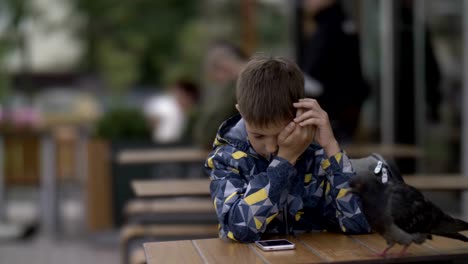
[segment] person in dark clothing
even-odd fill
[[[395,71],[394,116],[395,130],[394,128],[395,142],[401,144],[408,144],[412,145],[416,144],[416,127],[415,110],[416,112],[415,93],[416,89],[415,82],[415,68],[414,37],[413,25],[414,21],[412,6],[412,1],[401,1],[399,7],[397,14],[397,22],[395,42],[396,53],[395,64]],[[441,76],[439,68],[434,52],[431,41],[431,33],[425,25],[424,51],[425,83],[425,96],[424,101],[427,111],[425,115],[426,120],[430,122],[437,122],[439,119],[439,108],[441,101],[441,95],[439,87]],[[404,173],[414,173],[416,168],[414,160],[406,159],[401,159],[397,161],[400,168]]]
[[[361,106],[369,94],[370,89],[363,77],[360,59],[359,43],[354,24],[347,18],[338,1],[328,0],[302,0],[305,19],[313,19],[313,33],[303,37],[302,43],[303,51],[299,53],[303,57],[298,59],[302,70],[322,86],[323,92],[316,99],[321,102],[323,109],[328,113],[338,140],[345,141],[350,141],[357,127],[360,114]]]
[[[395,61],[396,76],[395,85],[395,141],[399,143],[414,144],[416,139],[415,130],[415,73],[414,68],[415,64],[414,57],[414,49],[413,14],[411,1],[404,1],[401,6],[397,27],[396,47],[398,56]],[[441,96],[439,88],[440,76],[440,72],[430,39],[431,39],[430,31],[425,28],[425,35],[424,44],[426,96],[425,101],[427,108],[426,118],[430,121],[438,121],[439,117],[438,111],[441,100]]]

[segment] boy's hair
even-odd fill
[[[293,103],[304,97],[304,78],[302,72],[295,63],[280,57],[270,58],[257,56],[250,60],[241,72],[237,82],[236,94],[238,107],[243,118],[248,122],[260,127],[265,127],[272,124],[278,124],[282,122],[292,120],[295,116],[296,110],[293,106]]]

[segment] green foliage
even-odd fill
[[[268,52],[278,53],[287,46],[290,35],[288,35],[288,23],[284,10],[280,9],[276,6],[265,4],[257,3],[256,26],[258,36],[259,44],[259,49],[264,50]]]
[[[6,72],[4,67],[0,67],[0,105],[6,101],[6,99],[10,92],[11,83],[10,81],[10,77]],[[0,40],[0,63],[3,63],[3,59],[4,57],[10,49],[7,46],[1,38]]]
[[[19,29],[20,25],[24,18],[31,15],[31,11],[28,7],[28,2],[24,0],[2,0],[0,3],[0,17],[2,18],[3,30],[1,35],[0,33],[0,103],[5,103],[10,92],[11,88],[11,77],[3,65],[7,56],[11,51],[19,49],[21,56],[25,56],[25,49],[23,37]]]
[[[149,125],[142,112],[136,109],[126,108],[117,108],[107,112],[99,121],[96,128],[95,137],[103,138],[111,141],[122,140],[151,140],[151,130]]]
[[[201,20],[194,20],[187,23],[181,30],[179,35],[177,49],[178,47],[179,59],[172,62],[167,68],[167,74],[163,80],[166,84],[171,83],[180,78],[186,78],[198,83],[201,83],[203,54],[209,38],[209,33],[207,30],[207,25]]]
[[[184,27],[185,23],[195,16],[197,1],[176,0],[166,1],[142,0],[68,0],[74,3],[75,8],[85,17],[87,24],[83,29],[81,37],[86,41],[86,54],[83,65],[86,71],[99,73],[119,95],[131,85],[137,83],[158,85],[166,74],[167,66],[179,57],[177,42],[180,29]]]

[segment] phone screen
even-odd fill
[[[280,239],[278,240],[269,240],[259,241],[257,242],[263,246],[267,246],[265,247],[272,246],[291,245],[293,245],[294,244],[288,241],[289,240]]]

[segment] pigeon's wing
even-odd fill
[[[427,201],[420,191],[413,187],[405,184],[395,184],[389,187],[389,212],[393,219],[394,224],[403,230],[408,233],[430,233],[434,219],[440,217],[441,211],[430,202]]]

